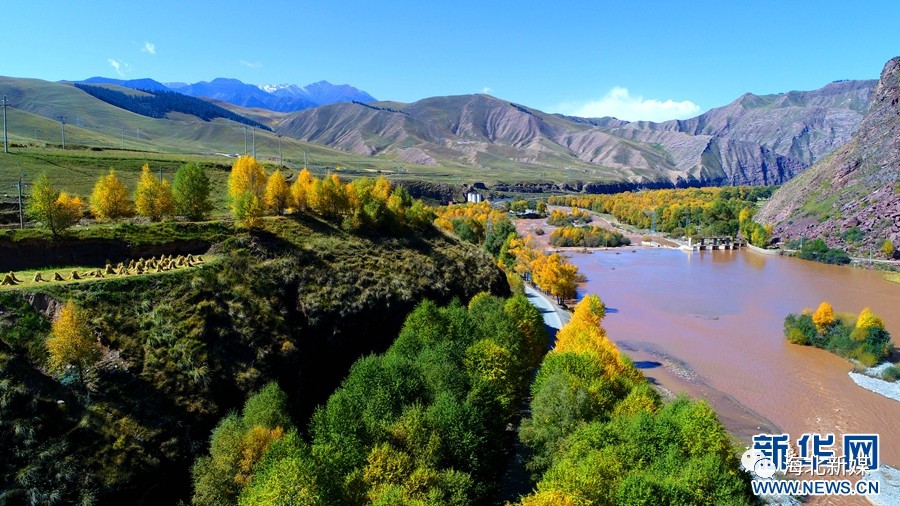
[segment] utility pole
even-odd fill
[[[57,118],[59,121],[61,125],[61,131],[62,147],[64,150],[66,146],[65,139],[65,126],[67,117],[63,115],[58,115]]]
[[[5,94],[2,99],[3,113],[4,135],[4,152],[9,154],[8,145],[8,141],[7,118],[7,108],[9,103]]]
[[[280,158],[279,166],[282,167],[284,166],[283,159],[282,146],[282,142],[281,140],[283,136],[281,135],[276,134],[277,138],[278,138],[279,148],[279,160]]]
[[[255,159],[256,158],[255,141],[255,132],[256,128],[254,125],[252,128],[252,155]]]
[[[304,161],[303,168],[306,169],[307,169],[307,153],[308,152],[304,151]]]
[[[122,146],[123,151],[125,148],[125,129],[123,126],[121,132]]]
[[[37,143],[38,139],[38,137],[39,129],[35,128],[34,131],[34,142]]]
[[[19,181],[17,185],[18,193],[19,214],[20,222],[20,229],[24,229],[24,218],[23,205],[24,175],[23,171],[20,175]]]
[[[247,128],[249,128],[245,125],[243,125],[242,128],[244,136],[244,140],[245,148],[244,155],[246,156],[248,152],[248,145]]]

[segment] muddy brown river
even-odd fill
[[[647,376],[666,389],[709,399],[730,431],[747,439],[755,433],[780,431],[790,434],[792,441],[804,433],[880,433],[881,462],[900,468],[900,403],[859,387],[847,375],[853,366],[846,360],[823,350],[786,343],[782,328],[784,316],[827,300],[837,311],[858,313],[866,305],[883,318],[897,345],[900,337],[900,284],[887,282],[878,271],[832,266],[784,257],[771,257],[748,251],[683,252],[678,250],[622,248],[616,251],[571,254],[572,260],[587,277],[578,294],[597,293],[610,309],[604,323],[610,338],[626,351]]]

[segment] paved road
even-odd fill
[[[547,331],[551,339],[548,344],[548,348],[552,348],[555,338],[556,333],[569,318],[569,314],[560,309],[549,299],[537,290],[526,284],[525,287],[525,294],[529,301],[542,313]]]

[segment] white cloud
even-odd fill
[[[483,87],[480,93],[485,94],[489,94],[494,90],[490,87],[486,86],[484,87]]]
[[[251,62],[244,60],[242,60],[238,61],[243,65],[253,69],[262,68],[263,64],[259,62]]]
[[[125,77],[125,72],[129,70],[129,66],[127,63],[118,61],[110,57],[108,60],[109,65],[112,66],[116,73],[121,77]]]
[[[155,55],[156,53],[156,49],[155,44],[154,44],[150,42],[145,42],[144,46],[141,49],[142,52],[145,52],[151,55]]]
[[[671,99],[663,101],[655,99],[645,99],[641,96],[632,96],[627,88],[618,86],[613,88],[602,98],[585,102],[561,104],[555,108],[561,113],[575,116],[596,118],[609,116],[628,121],[637,121],[641,120],[658,122],[675,119],[685,119],[698,115],[701,108],[696,104],[688,100],[677,102]]]

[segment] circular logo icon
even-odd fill
[[[742,454],[741,461],[742,466],[747,470],[752,472],[761,478],[767,479],[773,477],[776,471],[776,467],[773,461],[764,454],[761,450],[755,449],[749,449]]]
[[[754,472],[761,478],[767,479],[773,477],[776,471],[776,467],[774,463],[770,458],[764,458],[757,461],[753,469]]]

